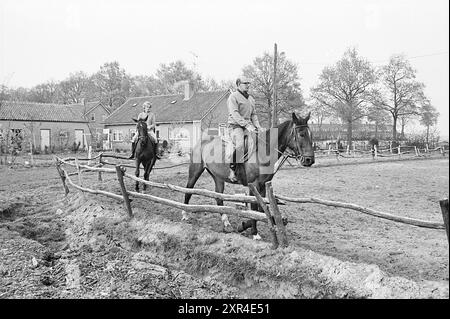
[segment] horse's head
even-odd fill
[[[292,150],[296,158],[300,158],[300,163],[304,166],[308,167],[314,164],[315,160],[313,144],[312,139],[312,134],[310,129],[307,123],[310,117],[310,113],[304,118],[298,116],[294,113],[292,113],[291,130],[290,137],[288,141],[288,148]]]
[[[142,120],[137,120],[133,118],[133,122],[134,120],[137,124],[137,128],[136,126],[138,137],[141,139],[146,139],[148,136],[147,124],[146,121]]]

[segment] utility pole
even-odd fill
[[[277,79],[276,75],[277,69],[277,45],[275,42],[274,47],[274,63],[273,82],[273,93],[272,108],[273,106],[272,115],[272,121],[271,126],[274,127],[278,125],[277,108]]]

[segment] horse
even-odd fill
[[[217,138],[197,144],[192,151],[189,167],[189,175],[186,188],[193,188],[195,184],[204,171],[206,169],[213,179],[215,183],[215,192],[224,193],[224,188],[225,182],[248,186],[248,183],[252,183],[264,198],[266,195],[265,183],[272,180],[276,172],[272,166],[267,167],[267,150],[269,150],[272,158],[279,163],[287,157],[293,157],[300,160],[302,166],[308,167],[314,164],[315,160],[312,142],[312,134],[307,123],[310,117],[310,112],[304,119],[292,112],[292,119],[281,123],[278,127],[271,128],[259,134],[252,152],[247,155],[247,161],[240,165],[241,177],[236,183],[228,179],[230,166],[226,161],[218,161],[217,158],[211,158],[211,154],[217,150],[223,148],[223,141]],[[238,227],[237,231],[241,232],[251,227],[251,234],[255,240],[261,239],[257,230],[256,220],[251,219],[244,222]],[[230,228],[233,229],[226,214],[221,214],[223,226],[222,231],[227,232]],[[263,211],[257,204],[251,204],[251,210]],[[188,204],[192,194],[185,194],[184,204]],[[188,216],[186,212],[182,210],[182,220],[187,220]],[[223,206],[223,200],[216,199],[217,205]],[[249,194],[254,195],[250,188]]]
[[[137,128],[138,140],[136,145],[135,154],[135,168],[136,166],[135,175],[137,177],[139,177],[140,171],[141,162],[144,168],[144,180],[149,181],[149,175],[157,159],[158,159],[156,149],[157,145],[150,137],[148,133],[146,121],[133,119],[137,124]],[[136,192],[139,192],[139,182],[136,181],[136,187],[135,185]],[[145,191],[148,185],[144,184],[143,189]]]

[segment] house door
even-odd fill
[[[80,143],[80,149],[83,149],[84,147],[84,130],[75,130],[75,142],[78,146],[78,143]]]
[[[112,149],[112,146],[110,142],[110,130],[108,129],[103,129],[103,150],[108,150]]]
[[[41,150],[42,151],[44,151],[46,146],[49,148],[50,146],[50,130],[48,129],[41,129],[40,132]]]

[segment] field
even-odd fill
[[[204,213],[192,215],[187,223],[182,222],[179,210],[137,199],[133,200],[132,206],[136,217],[133,222],[126,222],[126,214],[121,203],[104,197],[89,194],[81,195],[72,187],[68,198],[64,198],[63,188],[54,166],[37,168],[0,168],[0,229],[2,234],[0,268],[4,288],[0,288],[0,297],[116,297],[123,298],[149,296],[154,298],[259,296],[227,281],[221,281],[218,275],[199,275],[191,269],[207,267],[190,264],[182,269],[176,266],[181,263],[180,258],[163,260],[154,253],[146,253],[151,231],[156,229],[162,249],[162,255],[177,247],[186,250],[227,240],[237,240],[243,245],[253,245],[260,248],[262,243],[254,243],[247,232],[238,235],[221,233],[221,221],[218,215]],[[290,250],[309,251],[336,258],[346,264],[375,264],[388,276],[402,277],[415,282],[440,282],[448,287],[448,244],[445,231],[420,228],[380,219],[353,211],[313,204],[289,204],[280,208],[289,221],[287,227]],[[431,221],[443,222],[438,200],[448,197],[449,173],[448,157],[419,160],[367,163],[338,166],[334,165],[320,165],[310,168],[286,168],[279,171],[273,181],[275,193],[296,197],[310,197],[352,203],[392,214]],[[163,170],[153,170],[150,180],[184,186],[187,179],[187,166]],[[104,183],[97,182],[97,174],[87,172],[83,177],[83,185],[121,193],[117,182],[113,181],[114,175],[104,177]],[[186,244],[161,232],[165,231],[184,232],[185,229],[195,229],[195,234]],[[182,201],[184,194],[153,188],[146,191],[161,197]],[[196,185],[197,188],[214,189],[211,177],[205,172]],[[270,241],[267,225],[258,222],[258,227],[264,242]],[[227,184],[226,193],[245,193],[245,187]],[[214,200],[193,196],[191,203],[215,203]],[[231,251],[233,258],[246,258],[244,253]],[[25,287],[37,286],[44,287],[32,293]],[[240,220],[230,216],[231,223],[236,228]],[[129,180],[126,187],[133,188],[133,183]],[[21,264],[21,272],[12,272]],[[67,289],[71,284],[81,289]],[[37,264],[31,261],[36,254]]]

